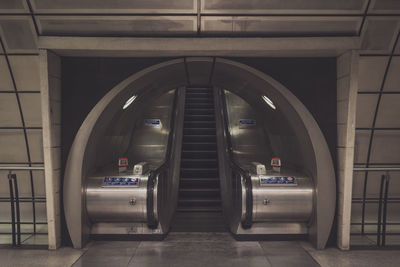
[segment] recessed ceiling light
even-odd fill
[[[133,95],[133,96],[129,98],[126,102],[123,107],[124,110],[130,106],[134,101],[136,99],[137,95]]]
[[[264,95],[263,97],[262,95],[262,99],[273,109],[276,110],[276,106],[274,104],[268,97]]]

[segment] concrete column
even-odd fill
[[[57,249],[61,244],[60,194],[61,186],[60,179],[61,181],[61,66],[60,57],[48,50],[40,50],[40,73],[41,95],[42,120],[43,130],[43,145],[45,173],[46,200],[48,231],[49,249]]]
[[[354,151],[355,129],[356,105],[358,86],[358,66],[359,56],[357,51],[349,51],[337,57],[337,142],[338,198],[338,210],[337,223],[338,227],[337,236],[337,244],[340,249],[347,250],[350,248],[350,234],[351,212],[353,174]]]

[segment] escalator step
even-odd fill
[[[171,226],[171,231],[180,231],[184,230],[195,231],[226,231],[226,227],[223,220],[218,165],[218,159],[214,102],[213,89],[209,88],[187,88],[186,91],[184,123],[181,157],[181,173],[180,180],[177,212]]]

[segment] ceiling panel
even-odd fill
[[[400,128],[400,104],[399,106],[400,100],[400,95],[383,95],[379,106],[379,110],[377,116],[376,127],[381,128],[379,127]],[[399,133],[400,135],[400,130]]]
[[[389,58],[388,56],[361,56],[359,60],[359,68],[358,91],[379,91],[381,87],[384,75],[387,65]]]
[[[400,40],[398,40],[396,47],[394,51],[394,54],[399,55],[400,55]]]
[[[400,14],[400,1],[398,0],[372,0],[370,5],[369,12],[369,13],[380,14]]]
[[[78,16],[36,16],[41,35],[72,35],[95,36],[121,36],[144,35],[162,35],[189,34],[197,32],[197,16],[128,16],[92,16],[88,17]]]
[[[23,130],[0,130],[0,147],[3,149],[0,149],[0,162],[4,163],[7,162],[27,162],[27,156]]]
[[[367,160],[367,156],[371,131],[367,130],[357,130],[355,134],[355,141],[354,162],[357,163],[365,163]]]
[[[303,14],[362,14],[367,4],[367,0],[338,0],[332,1],[310,0],[284,0],[286,1],[278,0],[254,0],[250,1],[236,0],[201,0],[201,9],[202,13],[233,14]]]
[[[357,102],[356,121],[356,127],[360,127],[364,128],[365,127],[367,128],[372,127],[372,124],[375,111],[378,97],[378,95],[361,95],[359,94],[357,98]]]
[[[39,56],[31,55],[27,56],[15,55],[11,55],[8,57],[18,91],[39,91],[40,89]]]
[[[0,0],[0,13],[29,13],[29,9],[26,3],[26,0]]]
[[[371,151],[371,163],[396,163],[400,162],[400,131],[376,131],[374,135]]]
[[[379,51],[383,53],[389,53],[392,49],[396,38],[398,33],[399,27],[400,17],[368,17],[365,23],[363,32],[361,38],[362,36],[361,50],[368,50],[363,52],[364,53],[370,51],[375,53]]]
[[[31,127],[39,127],[42,125],[41,110],[41,98],[40,94],[37,94],[25,93],[23,94],[19,94],[24,119],[26,126]]]
[[[209,17],[202,17],[202,23],[201,28],[203,33],[218,34],[230,33],[241,34],[247,34],[270,35],[279,36],[286,35],[290,36],[299,35],[357,35],[361,22],[361,17],[294,17],[290,16],[282,17],[263,17],[259,16],[257,17],[233,16],[217,17],[211,16]]]
[[[197,13],[197,0],[117,0],[81,0],[77,1],[53,0],[30,0],[35,13],[73,13],[71,14],[88,13],[102,14],[105,13],[117,13],[121,14],[132,13]]]
[[[6,49],[8,53],[24,53],[37,52],[37,38],[31,16],[23,16],[0,16],[0,23],[1,33],[4,43]]]
[[[31,161],[36,162],[43,162],[43,141],[42,130],[27,130],[27,136],[29,144],[30,150]]]
[[[384,89],[384,91],[400,91],[400,57],[393,57],[389,68],[385,82]]]
[[[18,106],[17,98],[15,93],[2,93],[0,96],[0,126],[5,127],[21,127],[22,125],[21,119]],[[1,151],[3,148],[0,149]]]
[[[0,56],[0,91],[13,91],[14,89],[10,73],[5,56]]]

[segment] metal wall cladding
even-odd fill
[[[332,1],[310,0],[305,1],[291,0],[282,1],[280,0],[256,0],[252,1],[232,0],[208,0],[206,1],[202,1],[201,6],[202,11],[212,13],[227,13],[244,14],[253,13],[261,14],[259,13],[271,14],[278,13],[282,14],[293,13],[299,14],[304,13],[314,14],[333,13],[337,14],[352,13],[361,13],[366,5],[368,0],[342,0]]]
[[[145,35],[149,36],[154,35],[178,35],[182,34],[189,35],[197,32],[197,16],[109,16],[36,16],[40,33],[44,35],[69,35],[92,36],[128,36]]]
[[[23,13],[25,12],[29,12],[29,10],[25,0],[1,0],[0,3],[0,13],[4,13],[19,12]]]
[[[170,123],[175,89],[173,90],[154,100],[154,101],[142,114],[137,120],[135,127],[132,133],[131,142],[128,151],[129,160],[132,160],[133,163],[145,161],[154,164],[162,163],[165,159],[165,156],[170,128]],[[153,126],[145,123],[146,119],[154,120],[159,118],[162,124],[159,126]]]
[[[400,1],[394,0],[373,0],[370,5],[369,12],[370,13],[389,14],[398,14],[400,11]]]
[[[237,160],[246,164],[255,161],[266,163],[271,158],[271,151],[266,142],[266,138],[267,138],[263,132],[262,125],[263,123],[260,119],[258,122],[258,116],[251,106],[244,100],[238,96],[232,93],[226,92],[226,97],[229,126],[229,130],[231,135],[233,150]],[[253,125],[244,125],[240,123],[240,120],[254,120],[255,124]]]
[[[201,26],[202,32],[210,34],[221,34],[226,33],[248,35],[250,34],[259,35],[275,36],[286,35],[294,36],[299,35],[341,35],[347,36],[356,35],[361,24],[362,19],[359,17],[309,17],[283,16],[271,17],[253,16],[249,17],[243,16],[213,16],[211,17],[202,17],[202,24]]]
[[[119,1],[111,0],[84,0],[76,1],[54,0],[31,0],[32,6],[35,12],[42,13],[182,13],[195,12],[197,8],[197,0],[117,0]]]

